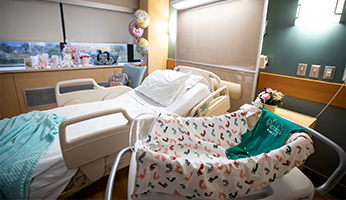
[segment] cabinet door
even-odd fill
[[[18,99],[15,87],[15,83],[13,78],[13,74],[0,74],[0,85],[1,83],[0,92],[0,119],[11,117],[21,114]]]

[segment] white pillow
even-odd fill
[[[198,75],[191,74],[190,76],[185,83],[182,88],[177,95],[176,98],[177,99],[184,95],[187,91],[188,90],[194,86],[201,80],[204,78],[202,76],[198,76]]]
[[[169,70],[156,70],[144,79],[143,83],[135,90],[139,92],[164,106],[167,106],[171,104],[181,90],[185,83],[188,78],[189,78],[190,74],[187,74],[175,71]]]

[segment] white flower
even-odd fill
[[[272,88],[268,88],[266,89],[267,93],[273,92],[273,89]]]

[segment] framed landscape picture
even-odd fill
[[[24,63],[26,68],[33,69],[33,65],[32,60],[31,58],[24,58]]]

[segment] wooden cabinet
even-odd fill
[[[40,88],[55,87],[55,85],[58,81],[74,79],[85,78],[93,78],[97,82],[108,81],[108,77],[113,73],[121,73],[122,69],[122,66],[96,66],[98,67],[78,68],[55,69],[37,70],[31,70],[9,71],[0,71],[0,81],[1,85],[0,96],[0,119],[11,117],[34,110],[45,110],[57,107],[57,105],[53,105],[37,107],[33,108],[27,108],[25,102],[23,90],[27,89]]]

